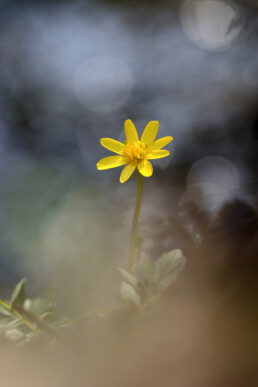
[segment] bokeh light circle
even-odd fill
[[[188,202],[191,203],[195,203],[199,208],[207,210],[213,210],[215,209],[226,200],[234,198],[239,190],[240,180],[238,171],[232,162],[226,159],[218,156],[210,156],[199,160],[195,163],[193,165],[188,173],[187,180],[187,188],[181,198],[179,205],[181,206]]]
[[[215,184],[219,186],[223,187],[224,190],[231,190],[239,187],[239,177],[237,169],[231,161],[219,156],[210,156],[203,158],[194,163],[187,175],[187,184],[188,186],[200,183],[207,182]]]
[[[217,0],[185,0],[181,8],[181,20],[182,26],[187,37],[198,45],[199,47],[210,50],[221,50],[225,49],[233,42],[243,29],[243,19],[244,17],[242,8],[238,7],[233,1]]]
[[[109,112],[118,108],[126,102],[130,95],[133,87],[133,78],[130,70],[125,62],[121,58],[110,56],[96,56],[87,60],[77,68],[74,77],[74,82],[75,92],[78,99],[85,107],[95,112]]]

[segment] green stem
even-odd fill
[[[39,332],[38,331],[36,327],[32,324],[17,311],[11,307],[11,306],[6,303],[1,299],[0,300],[0,305],[4,307],[7,310],[12,313],[21,321],[29,328],[35,333]]]
[[[138,187],[136,204],[134,214],[131,230],[130,248],[128,266],[127,268],[129,272],[132,272],[134,268],[135,255],[137,238],[137,233],[138,221],[140,210],[142,195],[142,176],[138,170],[137,172],[137,179]]]

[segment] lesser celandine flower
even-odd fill
[[[153,169],[149,160],[162,158],[168,156],[171,152],[161,149],[174,139],[170,136],[164,137],[155,141],[159,126],[159,121],[152,121],[147,124],[139,141],[139,139],[137,131],[132,121],[128,119],[125,122],[124,126],[126,138],[125,144],[113,139],[107,138],[102,138],[100,141],[103,147],[117,154],[116,156],[111,156],[101,159],[97,164],[97,168],[100,170],[108,169],[126,165],[122,171],[120,178],[120,182],[123,183],[129,179],[136,168],[138,172],[137,174],[138,188],[136,205],[132,224],[129,260],[128,265],[128,271],[132,271],[136,269],[134,264],[137,241],[137,228],[141,202],[142,192],[142,176],[148,177],[152,175]]]
[[[116,156],[111,156],[101,159],[97,164],[97,169],[102,170],[118,167],[124,165],[126,165],[122,171],[120,178],[120,182],[123,183],[127,181],[135,170],[136,168],[143,176],[147,177],[151,176],[153,172],[152,166],[149,160],[162,158],[168,156],[171,152],[161,149],[174,139],[170,136],[164,137],[156,141],[155,142],[159,126],[159,121],[152,121],[147,124],[139,141],[139,139],[137,131],[132,121],[128,119],[125,122],[124,126],[126,138],[125,144],[110,138],[102,138],[100,141],[102,146],[117,154]]]

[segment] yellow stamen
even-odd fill
[[[123,155],[131,161],[135,161],[139,162],[139,160],[143,160],[146,156],[147,152],[146,145],[140,141],[133,141],[135,142],[129,143],[127,144],[123,153]]]

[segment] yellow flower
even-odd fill
[[[111,151],[119,155],[111,156],[101,159],[97,164],[97,170],[103,170],[113,168],[127,164],[123,169],[120,178],[120,182],[123,183],[128,180],[136,168],[143,176],[148,177],[152,175],[153,171],[152,164],[148,161],[151,159],[156,159],[166,157],[171,153],[167,150],[163,150],[161,149],[174,139],[170,136],[164,137],[156,141],[155,140],[159,126],[159,121],[152,121],[148,123],[144,130],[140,140],[139,139],[137,131],[132,121],[128,119],[125,122],[124,126],[126,138],[125,144],[110,138],[102,138],[100,141],[101,145]]]

